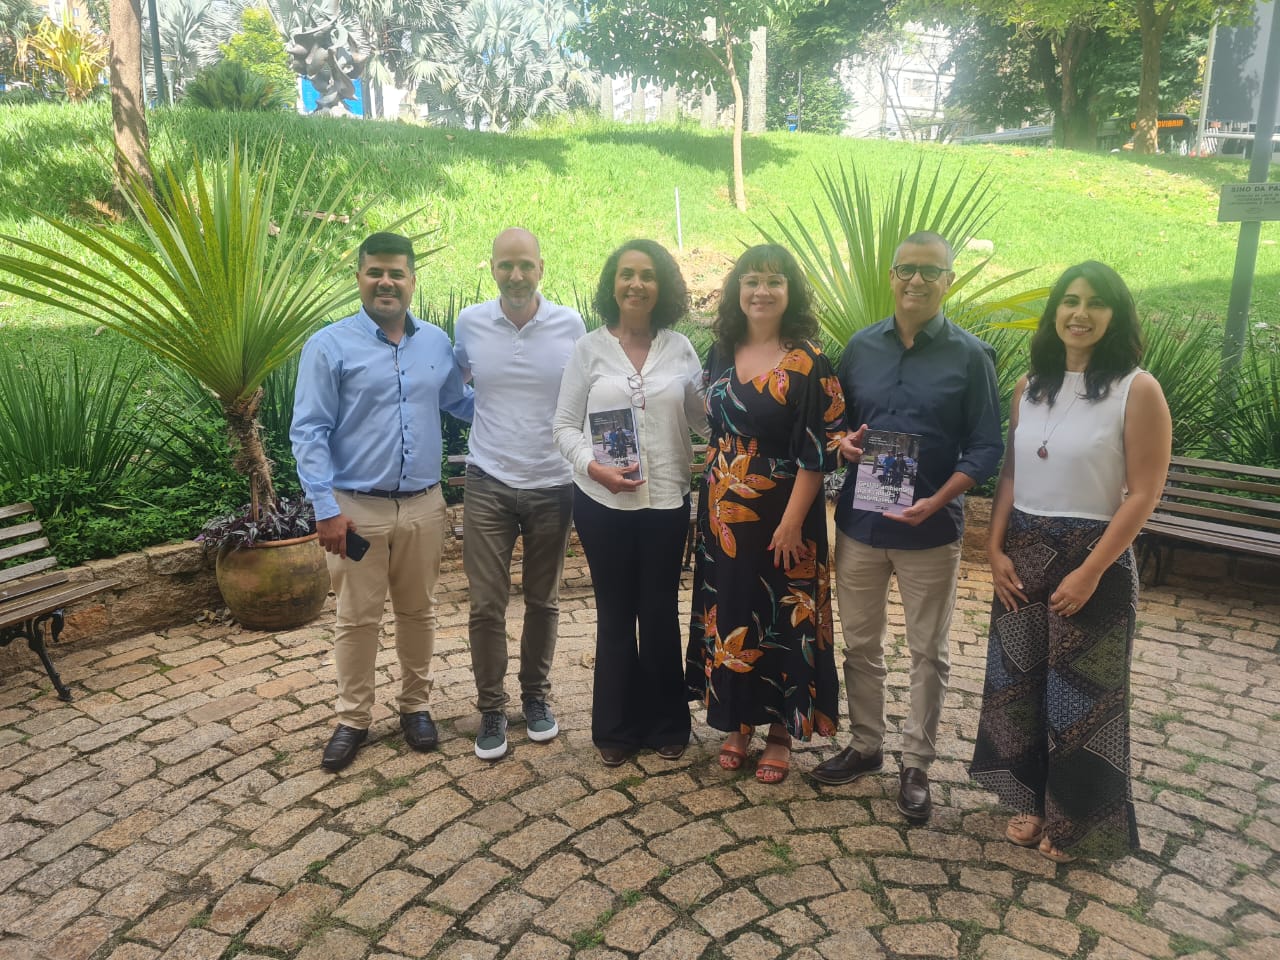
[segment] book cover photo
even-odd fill
[[[863,454],[857,469],[852,508],[883,513],[900,510],[912,504],[915,497],[915,483],[921,439],[920,435],[884,430],[868,430],[864,439]]]
[[[638,438],[633,408],[628,407],[605,411],[588,413],[588,424],[591,438],[593,455],[598,463],[624,468],[624,475],[629,479],[637,480],[643,478],[643,471],[638,449]]]

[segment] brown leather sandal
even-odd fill
[[[1050,837],[1046,834],[1042,838],[1039,844],[1038,849],[1039,854],[1046,859],[1059,864],[1071,863],[1077,859],[1074,855],[1068,854],[1058,849],[1053,843]]]
[[[1031,814],[1016,814],[1009,820],[1006,830],[1006,837],[1010,842],[1023,847],[1038,847],[1043,837],[1045,830],[1045,819]]]
[[[789,756],[791,745],[791,737],[787,734],[778,734],[771,732],[766,738],[766,744],[770,745],[786,747],[788,751],[788,759],[762,758],[758,761],[755,776],[759,783],[772,785],[782,783],[788,776],[790,767]]]
[[[748,756],[750,740],[754,732],[753,727],[745,731],[739,729],[738,734],[747,738],[744,747],[739,747],[726,740],[719,752],[719,765],[726,771],[733,772],[741,769]]]

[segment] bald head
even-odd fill
[[[538,286],[544,269],[537,238],[529,231],[522,228],[508,228],[494,239],[491,263],[491,271],[500,294],[500,304],[507,318],[520,325],[532,318],[538,310]]]
[[[540,259],[540,245],[535,235],[527,229],[519,227],[513,227],[503,230],[493,241],[492,262],[496,262],[499,258],[500,251],[514,245],[531,249],[535,259]]]

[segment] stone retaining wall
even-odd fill
[[[213,559],[198,543],[188,542],[151,548],[105,560],[94,561],[70,571],[73,581],[116,579],[120,585],[68,609],[65,640],[99,642],[153,630],[162,630],[194,620],[204,612],[221,610],[223,604],[214,578]],[[1246,590],[1260,586],[1273,586],[1280,581],[1280,563],[1189,549],[1175,549],[1168,570],[1168,582],[1191,581],[1201,585],[1208,579]],[[968,497],[963,551],[965,559],[979,563],[985,556],[986,531],[990,513],[990,500]],[[461,543],[450,536],[445,539],[443,565],[447,570],[461,563]],[[461,505],[450,506],[448,531],[461,521]],[[581,550],[575,541],[571,549]]]

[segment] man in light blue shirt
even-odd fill
[[[462,309],[455,324],[455,358],[472,379],[476,394],[475,421],[470,431],[464,515],[464,566],[470,586],[469,638],[481,720],[474,751],[482,759],[496,760],[507,752],[504,680],[508,661],[506,618],[511,579],[510,566],[517,536],[523,541],[524,620],[521,635],[519,680],[527,734],[536,743],[555,738],[559,726],[547,701],[558,630],[559,587],[571,521],[573,498],[572,468],[554,441],[552,425],[563,370],[577,340],[586,330],[577,311],[549,302],[537,291],[544,267],[537,238],[524,228],[511,228],[500,233],[493,243],[491,269],[500,297]]]
[[[441,409],[469,422],[474,398],[453,358],[448,337],[438,328],[414,318],[409,310],[416,283],[413,247],[407,237],[375,232],[360,246],[357,273],[362,310],[313,334],[302,350],[290,437],[305,494],[315,507],[317,528],[337,598],[335,650],[338,725],[323,753],[322,767],[336,772],[352,762],[372,722],[375,666],[384,601],[390,592],[396,627],[396,646],[401,668],[400,722],[407,744],[420,751],[436,747],[438,734],[427,707],[436,621],[433,592],[438,579],[446,516],[440,487]],[[350,549],[362,547],[352,534],[368,542],[367,554],[347,556]]]

